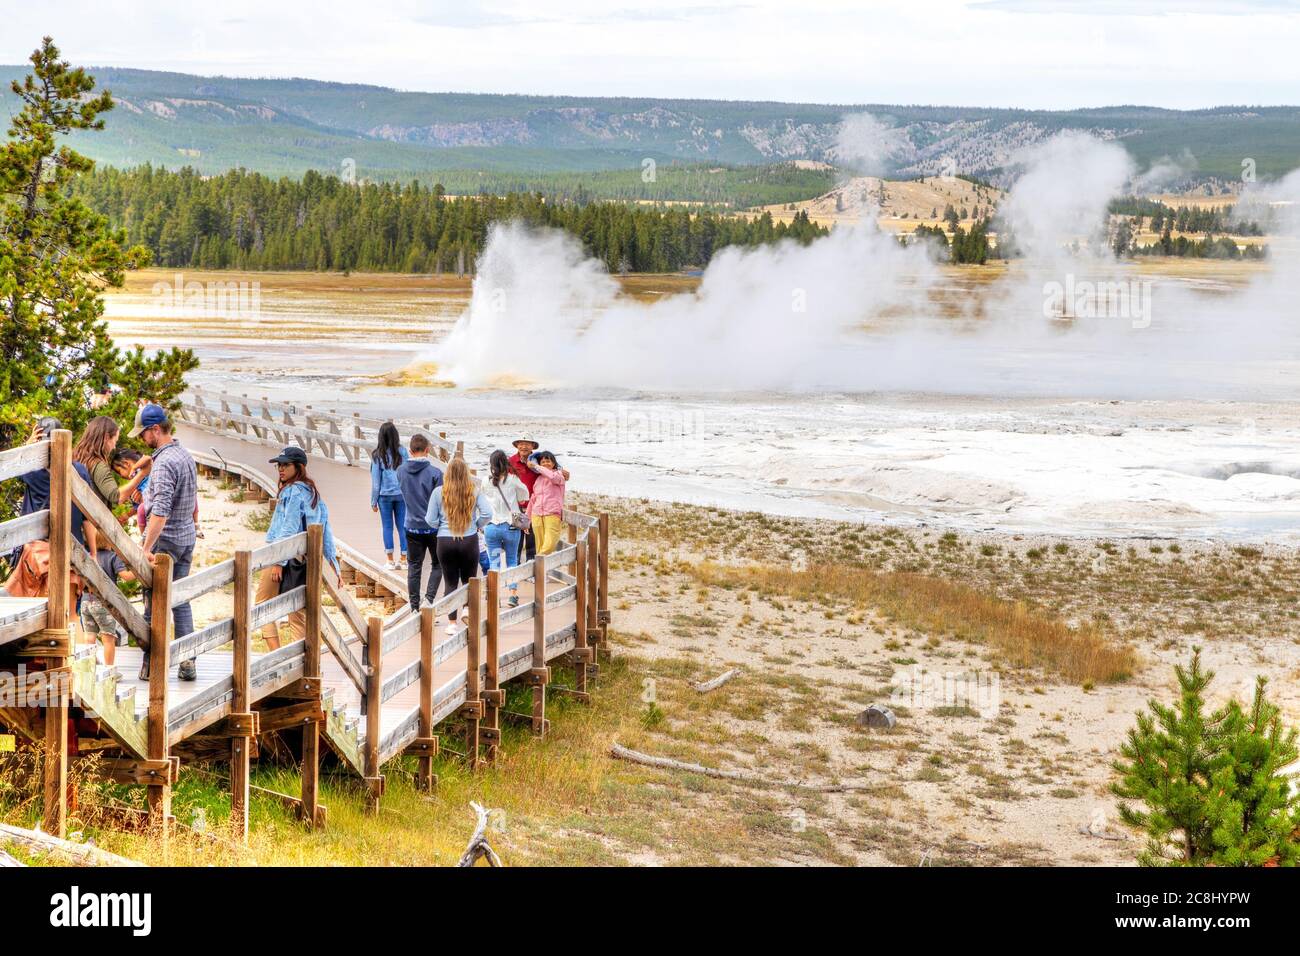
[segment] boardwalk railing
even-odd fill
[[[71,648],[69,635],[71,556],[71,433],[60,429],[48,440],[0,452],[0,481],[47,468],[50,476],[48,509],[0,524],[0,553],[42,540],[49,541],[49,567],[46,598],[0,597],[0,674],[7,691],[2,700],[16,705],[0,707],[0,721],[45,747],[43,793],[44,829],[62,838],[67,832],[67,755],[70,696],[66,679]],[[22,705],[37,688],[44,705],[43,712]],[[28,663],[39,669],[35,675],[26,672]]]
[[[485,578],[477,577],[412,615],[407,604],[406,583],[339,541],[340,578],[337,584],[327,574],[323,584],[347,625],[340,634],[329,616],[322,617],[322,639],[355,695],[327,718],[326,736],[333,749],[366,781],[371,806],[376,808],[383,792],[382,765],[399,756],[419,757],[418,785],[432,789],[432,760],[439,748],[432,729],[449,717],[461,716],[466,729],[465,758],[472,768],[497,758],[505,683],[518,678],[533,686],[533,711],[525,717],[539,737],[549,728],[545,710],[547,687],[588,701],[588,681],[599,673],[598,652],[606,646],[609,521],[606,515],[596,517],[565,511],[569,543],[564,549],[505,571],[491,570]],[[248,490],[273,501],[279,486],[260,469],[204,453],[193,453],[204,472],[238,480]],[[401,606],[386,619],[364,616],[346,587],[351,587],[359,598],[384,598]],[[553,686],[549,663],[562,656],[574,666],[574,687]],[[435,641],[435,619],[460,607],[467,608],[453,634]],[[508,609],[500,608],[504,589],[532,584],[533,600]],[[503,647],[502,631],[532,621],[531,638],[526,646],[515,641]],[[464,665],[449,673],[447,663],[463,654]],[[418,684],[414,702],[402,693]],[[408,698],[406,706],[390,706],[400,695]],[[418,637],[418,658],[407,649]]]
[[[340,572],[324,563],[320,526],[171,580],[171,558],[162,552],[150,559],[71,466],[71,434],[61,430],[49,441],[0,452],[0,480],[43,468],[50,472],[50,508],[0,524],[0,553],[43,539],[51,545],[48,597],[0,599],[0,679],[10,689],[53,688],[39,707],[0,706],[0,725],[45,747],[45,830],[62,834],[66,829],[70,713],[96,717],[100,736],[78,737],[75,753],[96,755],[96,772],[118,782],[147,786],[149,824],[168,833],[171,797],[181,759],[229,762],[234,826],[247,835],[250,761],[264,735],[296,728],[302,730],[301,797],[269,794],[293,806],[310,827],[325,822],[318,800],[320,737],[366,783],[369,805],[376,810],[384,788],[383,765],[404,755],[418,758],[417,785],[431,790],[438,724],[457,716],[465,729],[465,759],[471,767],[496,759],[503,715],[523,719],[538,736],[545,735],[547,688],[589,701],[589,680],[599,673],[598,652],[607,646],[608,518],[565,512],[569,543],[556,553],[472,580],[414,615],[406,608],[405,583],[339,541]],[[71,644],[69,582],[75,570],[86,593],[98,598],[141,647],[117,650],[124,667],[148,660],[148,677],[138,679],[96,662],[94,646]],[[240,482],[256,498],[273,507],[279,486],[258,468],[196,452],[197,467],[206,474]],[[258,603],[253,588],[255,573],[292,558],[306,560],[306,584]],[[146,588],[147,617],[102,570],[90,552],[110,545]],[[172,610],[179,605],[228,592],[228,604],[201,628],[172,640]],[[257,629],[297,611],[304,615],[303,638],[263,653],[253,650]],[[504,685],[515,679],[532,686],[531,714],[506,715]],[[74,542],[69,524],[74,503],[95,527],[95,547]],[[388,617],[365,615],[353,595],[388,601]],[[551,668],[560,659],[575,668],[572,688],[554,682]],[[437,616],[465,607],[448,635],[435,638]],[[186,661],[198,662],[198,680],[181,683],[172,675]],[[519,587],[520,606],[502,609],[503,589]],[[30,661],[44,666],[37,675],[24,672]],[[338,614],[323,613],[327,595]]]
[[[171,557],[160,552],[151,560],[72,467],[70,432],[56,431],[52,440],[0,452],[0,480],[46,468],[50,486],[50,508],[0,524],[0,543],[6,551],[36,541],[49,541],[48,594],[39,598],[0,597],[0,678],[6,685],[0,723],[45,748],[44,829],[62,835],[66,830],[70,711],[96,717],[102,736],[77,739],[76,753],[93,752],[96,772],[117,782],[144,784],[148,789],[149,822],[166,834],[170,818],[170,794],[182,756],[213,756],[214,749],[230,761],[235,828],[247,833],[248,761],[262,727],[283,728],[289,713],[304,732],[303,795],[295,801],[311,826],[324,819],[316,803],[317,757],[310,741],[323,718],[319,669],[319,637],[322,533],[320,528],[235,557],[180,581],[171,581]],[[74,646],[69,582],[75,570],[84,595],[98,598],[135,639],[148,663],[148,677],[136,681],[96,662],[94,645]],[[172,607],[234,585],[230,615],[182,639],[171,640]],[[260,604],[252,602],[252,572],[291,557],[304,557],[308,565],[307,584]],[[307,610],[306,638],[267,654],[253,655],[252,634],[259,624],[300,608]],[[110,546],[145,587],[151,613],[148,620],[103,571],[91,552]],[[227,643],[234,653],[216,657],[192,685],[173,681],[171,670]],[[73,539],[70,521],[73,503],[95,527],[85,546]],[[31,662],[41,665],[42,696],[32,694],[33,676],[24,669]],[[137,690],[147,691],[147,706],[136,705]],[[21,682],[27,694],[14,695]]]
[[[386,422],[354,414],[350,416],[315,409],[309,405],[296,405],[241,395],[237,396],[193,388],[183,399],[178,416],[181,421],[222,434],[278,447],[296,444],[311,454],[352,465],[368,464],[371,450],[375,447],[378,429]],[[404,442],[415,434],[424,434],[445,462],[451,455],[462,451],[462,446],[449,441],[429,423],[393,422]]]

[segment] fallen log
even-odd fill
[[[469,803],[477,816],[477,824],[464,853],[458,862],[456,867],[472,867],[480,857],[486,857],[490,867],[502,867],[503,863],[488,843],[486,837],[486,831],[489,823],[490,811],[474,802]]]
[[[10,843],[28,850],[49,853],[61,862],[81,866],[140,867],[144,864],[102,850],[90,844],[76,843],[45,833],[0,823],[0,844]]]
[[[611,755],[617,759],[652,767],[686,772],[753,785],[805,790],[819,793],[869,792],[875,789],[874,785],[862,784],[808,784],[800,781],[782,780],[772,780],[742,771],[726,770],[644,754],[622,746],[616,742],[611,745]]]
[[[740,672],[733,668],[708,681],[693,685],[694,690],[700,693],[707,693],[720,687],[736,676]]]

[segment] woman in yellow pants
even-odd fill
[[[535,454],[528,459],[528,467],[538,474],[528,502],[528,512],[535,540],[537,554],[551,554],[559,545],[562,538],[564,501],[566,488],[564,474],[554,454],[547,450]]]

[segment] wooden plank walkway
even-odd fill
[[[24,638],[45,628],[47,602],[45,598],[19,598],[0,596],[0,644],[5,644]]]
[[[385,559],[378,519],[369,507],[370,479],[368,464],[353,465],[312,455],[307,468],[328,507],[334,538],[379,564]],[[332,693],[335,710],[326,723],[326,736],[339,754],[354,763],[367,733],[361,693],[332,654],[322,655],[322,688]],[[414,736],[419,709],[420,681],[415,680],[381,705],[380,762],[395,756]],[[261,442],[252,442],[178,423],[178,438],[191,450],[265,471],[271,467],[262,463],[275,452]],[[455,712],[464,701],[468,648],[462,648],[434,667],[434,726]],[[501,627],[498,639],[500,681],[504,683],[531,668],[534,625],[531,618]],[[567,629],[568,637],[548,640],[545,659],[550,661],[574,648],[575,604],[568,603],[548,608],[546,623],[548,636]],[[382,673],[386,680],[420,658],[418,634],[383,656]],[[523,606],[534,600],[531,580],[519,584],[520,601]],[[435,643],[445,640],[445,616],[436,622]],[[403,570],[388,574],[394,586],[406,578]],[[479,661],[486,661],[486,638],[480,638]]]
[[[40,720],[11,709],[3,714],[9,726],[64,757],[46,766],[45,811],[60,832],[65,828],[66,720],[71,705],[98,719],[98,737],[83,742],[108,756],[103,773],[113,780],[146,785],[151,823],[165,827],[180,759],[229,759],[234,820],[247,833],[248,763],[258,737],[277,730],[302,730],[302,798],[282,795],[311,827],[325,822],[317,797],[319,736],[364,780],[372,811],[383,795],[385,762],[405,754],[419,757],[417,787],[431,789],[437,725],[457,716],[465,730],[465,758],[471,767],[495,758],[507,682],[521,679],[532,691],[531,724],[536,736],[546,734],[545,703],[554,660],[574,667],[575,686],[566,690],[584,702],[607,631],[608,520],[565,511],[569,546],[521,567],[477,578],[416,616],[406,605],[405,572],[384,570],[379,520],[369,507],[369,472],[363,431],[381,423],[316,415],[305,431],[290,438],[309,442],[310,472],[327,504],[341,563],[341,578],[322,568],[320,528],[250,550],[171,583],[167,555],[152,565],[71,466],[69,433],[58,431],[52,443],[0,452],[0,472],[50,463],[52,511],[0,524],[0,542],[12,546],[47,537],[51,543],[51,594],[62,594],[73,566],[146,649],[121,647],[113,666],[99,665],[91,645],[71,646],[67,607],[59,600],[0,598],[0,674],[16,670],[23,659],[36,658],[72,678]],[[180,425],[179,436],[207,475],[225,474],[242,483],[254,498],[273,508],[276,486],[268,465],[268,439],[238,398],[220,399],[249,421],[204,417],[200,426]],[[153,581],[151,625],[71,539],[67,518],[74,503],[107,533],[139,578]],[[184,639],[170,639],[171,607],[234,584],[230,611]],[[257,571],[291,557],[307,560],[307,584],[261,603],[252,599]],[[308,638],[261,654],[253,651],[256,629],[295,610],[305,611]],[[356,598],[382,598],[388,617],[368,616]],[[176,665],[195,659],[198,679],[180,682]],[[446,613],[469,605],[448,634]],[[519,607],[506,607],[511,582],[518,584]],[[152,681],[137,677],[146,654],[153,670]],[[462,445],[437,438],[437,448],[458,454]],[[335,454],[350,430],[348,454]]]
[[[233,654],[226,648],[198,656],[196,681],[180,681],[173,667],[168,674],[169,744],[173,745],[211,726],[231,713]],[[335,737],[338,728],[354,727],[353,739],[330,740],[345,759],[356,754],[366,735],[365,715],[360,693],[335,657],[322,655],[322,692],[333,702],[326,737]],[[144,721],[148,712],[149,682],[138,677],[144,654],[139,647],[117,648],[115,667],[96,667],[94,680],[121,705],[132,707],[137,721]],[[419,708],[419,680],[415,680],[381,705],[381,761],[389,759],[415,736],[414,724]],[[257,702],[301,677],[300,645],[292,644],[270,653],[252,654],[252,701]],[[464,702],[468,648],[460,648],[434,668],[435,726]],[[505,682],[531,667],[534,634],[531,619],[501,628],[498,645],[500,680]],[[420,658],[418,634],[383,656],[383,674],[390,677]],[[556,606],[549,611],[548,630],[573,631],[574,604]],[[572,633],[548,641],[547,661],[574,648]],[[520,584],[521,603],[532,601],[532,582]],[[480,638],[480,661],[486,661],[486,638]],[[446,640],[445,628],[439,624],[435,640]]]

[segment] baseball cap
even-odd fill
[[[147,428],[162,424],[167,421],[167,414],[161,406],[151,403],[143,406],[138,410],[135,419],[134,426],[129,433],[129,437],[136,438]]]
[[[302,448],[295,446],[286,446],[279,455],[269,460],[270,463],[283,464],[301,464],[305,465],[307,462],[307,456],[305,452]]]

